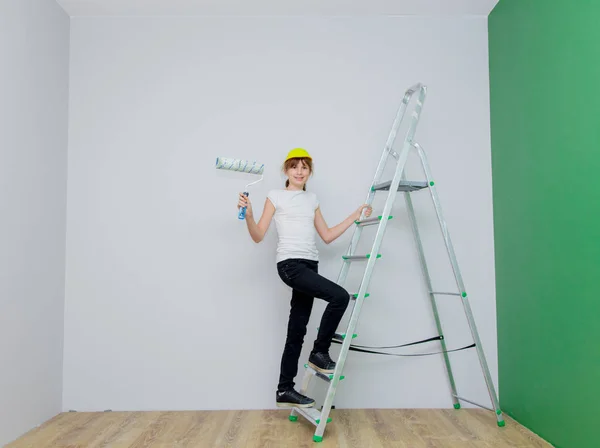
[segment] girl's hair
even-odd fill
[[[312,163],[312,159],[304,157],[305,158],[295,158],[289,159],[284,162],[283,169],[284,174],[288,170],[297,166],[298,163],[301,163],[309,168],[309,171],[312,175],[313,168]],[[289,185],[289,179],[287,179],[285,185],[287,188]],[[306,185],[305,183],[302,190],[306,191]]]

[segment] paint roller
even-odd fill
[[[249,196],[248,188],[252,185],[257,183],[263,180],[264,165],[256,162],[251,162],[247,160],[218,157],[216,160],[216,169],[241,172],[249,174],[261,175],[260,179],[246,185],[245,190],[243,194],[247,197]],[[238,219],[242,220],[245,219],[246,211],[246,207],[242,207],[238,214]]]

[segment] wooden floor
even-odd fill
[[[321,448],[333,447],[340,448],[398,448],[442,447],[473,448],[509,447],[514,448],[551,446],[512,420],[507,418],[507,425],[500,429],[496,424],[495,415],[489,411],[470,409],[453,410],[334,410],[330,413],[333,420],[327,427],[324,442],[317,444],[311,440],[315,428],[300,416],[297,422],[288,421],[289,410],[264,411],[137,412],[73,413],[64,413],[59,415],[10,444],[6,448],[48,448],[147,447],[176,448],[180,447],[211,448],[231,447],[240,448],[300,448],[304,447]]]

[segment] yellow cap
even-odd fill
[[[290,151],[285,159],[286,161],[293,158],[308,158],[312,160],[312,158],[306,150],[301,148],[295,148]]]

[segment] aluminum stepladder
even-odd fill
[[[329,416],[339,382],[344,378],[342,374],[357,324],[363,302],[366,297],[375,263],[381,256],[379,252],[397,192],[404,192],[408,212],[433,313],[440,340],[454,408],[459,409],[461,400],[488,410],[495,412],[498,426],[505,426],[502,413],[473,316],[450,236],[443,215],[425,152],[414,138],[427,92],[426,86],[418,83],[407,90],[398,110],[368,193],[366,203],[371,205],[377,191],[389,191],[381,216],[357,221],[350,245],[345,255],[337,281],[342,286],[345,282],[352,261],[366,261],[366,266],[358,293],[351,295],[353,307],[346,331],[334,337],[342,344],[334,373],[330,375],[325,375],[305,365],[305,372],[300,392],[306,394],[312,378],[316,376],[328,383],[327,393],[321,411],[313,408],[292,408],[289,419],[295,421],[301,415],[316,426],[313,439],[316,443],[322,441],[326,426],[331,420]],[[470,329],[493,409],[458,396],[436,303],[437,295],[448,295],[460,297]],[[411,192],[420,190],[428,187],[432,198],[455,278],[458,292],[437,292],[433,290],[411,198]],[[413,150],[417,150],[427,181],[406,181],[405,167],[409,154]],[[418,93],[414,110],[411,115],[411,121],[399,154],[393,150],[394,141],[414,93]],[[355,252],[364,227],[377,225],[377,231],[370,253],[365,255],[356,255]],[[396,160],[395,172],[392,181],[382,182],[381,178],[389,156]]]

